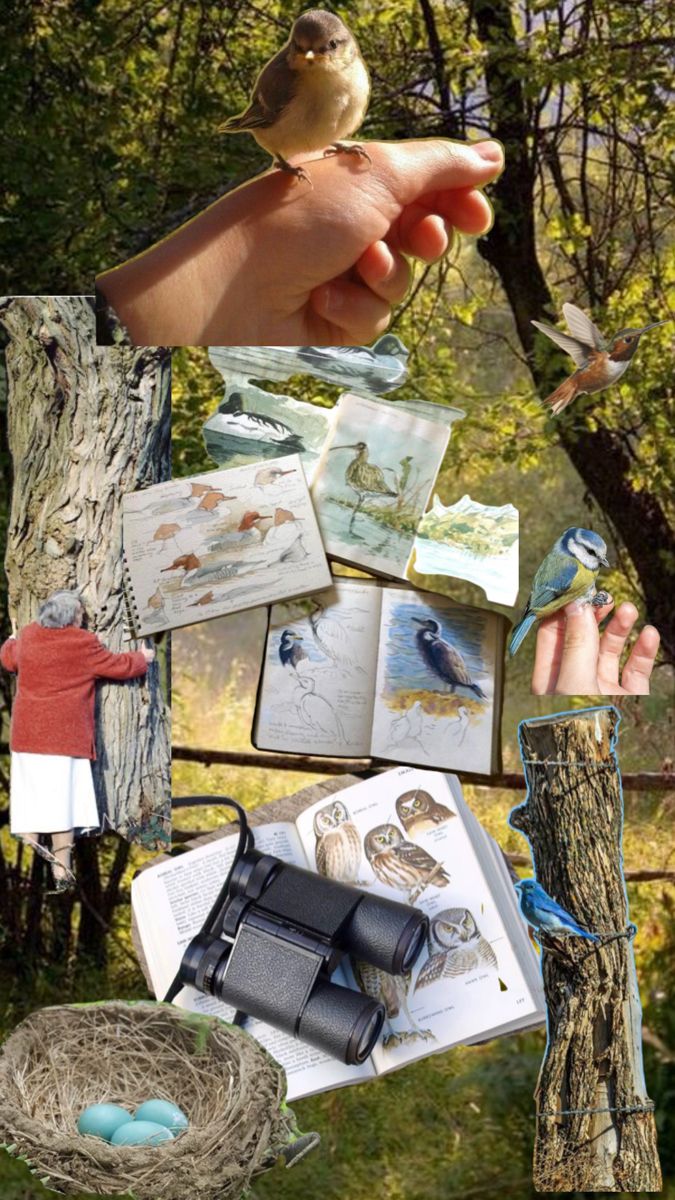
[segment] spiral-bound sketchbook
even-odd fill
[[[131,629],[136,637],[183,626],[283,599],[301,596],[330,585],[331,578],[302,466],[297,454],[259,463],[177,479],[123,496],[123,530],[126,589]]]

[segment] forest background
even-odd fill
[[[438,486],[447,504],[467,492],[482,503],[516,503],[521,517],[521,598],[538,562],[560,531],[571,523],[589,525],[606,535],[614,568],[605,581],[615,596],[632,599],[663,634],[663,652],[649,699],[622,702],[620,757],[623,770],[661,770],[673,753],[672,684],[675,657],[672,327],[649,334],[620,387],[576,403],[558,423],[547,418],[539,400],[570,364],[534,335],[531,318],[555,320],[563,300],[577,302],[608,334],[673,312],[673,3],[612,0],[471,0],[360,0],[339,9],[357,34],[374,79],[364,138],[497,136],[505,145],[507,170],[490,192],[496,224],[486,239],[457,245],[446,263],[416,273],[415,285],[393,328],[410,349],[410,382],[400,392],[464,408],[468,417],[456,426]],[[218,121],[242,107],[259,65],[278,47],[298,9],[289,3],[123,3],[118,0],[45,0],[15,7],[6,29],[0,144],[0,292],[90,293],[95,272],[140,250],[267,164],[252,139],[216,136]],[[391,1200],[496,1194],[530,1196],[533,1092],[544,1037],[539,1034],[451,1052],[372,1084],[296,1104],[302,1126],[321,1130],[325,1149],[288,1178],[277,1173],[256,1185],[256,1195]],[[106,837],[90,858],[97,877],[95,903],[52,903],[43,897],[44,872],[9,843],[5,810],[0,865],[1,1025],[7,1032],[32,1008],[49,1002],[147,994],[129,942],[129,883],[147,854]],[[667,1195],[675,1196],[675,986],[672,875],[674,790],[626,794],[626,866],[653,868],[662,878],[629,886],[647,1033],[647,1077],[657,1107]],[[194,747],[246,750],[262,632],[260,614],[207,624],[174,636],[174,743]],[[208,469],[199,427],[216,406],[223,383],[201,350],[174,354],[174,471]],[[179,761],[174,768],[174,794],[226,792],[253,806],[310,782],[301,772],[207,768]],[[502,733],[505,767],[517,770],[517,720],[569,705],[530,697],[527,650],[508,668]],[[522,853],[525,845],[505,824],[517,792],[469,787],[466,796],[505,849]],[[0,1180],[6,1200],[35,1200],[48,1195],[22,1166],[0,1158]],[[283,391],[329,405],[337,393],[297,378]],[[177,827],[213,827],[218,810],[180,812]],[[3,522],[12,480],[2,424]],[[485,604],[481,591],[449,581],[448,594]]]

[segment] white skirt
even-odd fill
[[[99,829],[99,819],[90,760],[60,755],[12,752],[10,786],[10,828],[12,834],[63,832],[73,829]]]

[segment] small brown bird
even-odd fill
[[[309,175],[302,167],[290,165],[289,158],[322,150],[326,153],[346,152],[369,159],[367,152],[357,144],[346,145],[342,139],[350,137],[362,123],[369,100],[370,80],[355,38],[336,14],[319,9],[312,9],[303,13],[294,23],[287,43],[265,66],[256,80],[248,107],[239,115],[229,119],[219,127],[219,133],[249,132],[263,149],[269,152],[280,169],[309,182]]]
[[[365,855],[377,879],[382,883],[397,890],[407,892],[410,904],[429,884],[439,888],[446,886],[450,881],[450,877],[440,863],[421,847],[403,837],[399,829],[390,823],[370,829],[364,840]]]
[[[544,401],[556,416],[579,395],[596,393],[619,380],[625,372],[638,347],[641,336],[646,332],[669,321],[658,321],[639,328],[625,328],[608,341],[585,313],[573,304],[565,303],[562,308],[569,333],[562,332],[544,323],[533,320],[532,324],[567,353],[574,361],[578,369],[553,391]]]

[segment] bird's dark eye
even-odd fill
[[[338,41],[335,39],[331,39],[328,43],[328,49],[330,50],[334,50],[336,49],[338,45]]]
[[[632,336],[630,337],[626,337],[625,339],[626,343],[630,343],[633,341],[633,337]]]

